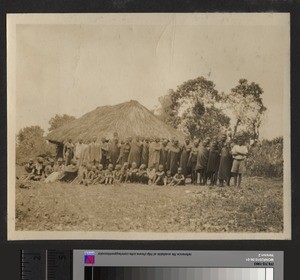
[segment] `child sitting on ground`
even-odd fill
[[[182,168],[179,167],[177,173],[175,174],[171,183],[172,186],[181,186],[185,185],[185,178],[183,174],[182,173]]]
[[[136,162],[133,162],[130,169],[129,168],[128,175],[128,180],[132,183],[137,183],[138,181],[138,175],[137,177],[138,170]]]
[[[92,184],[97,177],[96,170],[97,172],[97,169],[95,165],[94,164],[91,168],[90,166],[90,171],[88,173],[88,179],[87,177],[88,181],[88,184]]]
[[[122,165],[118,164],[115,166],[114,177],[114,181],[115,183],[119,183],[121,182],[122,174],[121,166]]]
[[[155,168],[147,168],[147,174],[149,178],[148,184],[149,183],[150,185],[153,181],[154,184],[154,179],[156,171]]]
[[[128,164],[126,161],[123,165],[122,169],[121,170],[121,175],[120,182],[122,183],[126,183],[128,180]]]
[[[173,180],[173,178],[171,174],[171,172],[169,169],[166,173],[166,176],[164,180],[164,185],[166,186],[170,186]]]
[[[148,184],[149,180],[149,177],[147,173],[146,166],[145,164],[142,164],[139,169],[138,174],[138,179],[139,183],[146,184]]]
[[[87,186],[88,184],[88,174],[87,163],[85,162],[83,162],[81,166],[80,166],[78,170],[78,174],[77,178],[73,181],[75,183],[82,184]]]
[[[158,172],[157,170],[153,179],[155,185],[158,185],[162,186],[164,185],[164,181],[165,173],[163,169],[163,165],[159,165]]]
[[[113,166],[114,165],[110,164],[109,163],[108,168],[105,173],[105,185],[109,184],[113,184],[114,177],[113,170]]]
[[[97,168],[96,173],[95,180],[94,178],[93,184],[103,184],[105,180],[105,176],[104,176],[105,174],[103,173],[105,173],[103,169],[103,165],[101,164],[99,164]]]

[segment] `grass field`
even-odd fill
[[[192,186],[192,185],[172,187],[149,186],[134,184],[107,186],[103,185],[88,186],[59,183],[45,184],[37,182],[32,182],[27,190],[16,186],[16,230],[49,231],[119,231],[126,232],[130,231],[141,232],[265,232],[283,232],[283,191],[282,180],[276,180],[260,178],[244,178],[243,188],[229,187],[224,187]]]

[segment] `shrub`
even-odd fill
[[[246,174],[250,176],[278,177],[279,178],[283,176],[283,137],[279,137],[272,140],[264,140],[259,143],[255,146],[250,149],[250,153],[246,163]]]

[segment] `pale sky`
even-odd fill
[[[101,14],[83,18],[60,15],[56,22],[52,16],[50,21],[41,15],[36,20],[16,25],[16,133],[23,127],[31,125],[39,125],[45,130],[49,128],[48,121],[56,114],[67,114],[79,117],[99,106],[116,104],[134,99],[138,101],[149,109],[153,109],[159,105],[158,98],[187,80],[202,76],[213,81],[218,91],[229,92],[232,87],[236,86],[240,78],[245,78],[250,82],[257,82],[264,90],[263,101],[268,110],[261,131],[261,138],[271,138],[283,135],[283,100],[288,97],[286,78],[289,62],[286,54],[289,50],[288,17],[274,14],[214,15],[177,14],[135,15],[105,15]]]

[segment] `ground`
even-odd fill
[[[87,186],[62,183],[47,184],[32,182],[27,190],[16,186],[16,230],[45,231],[106,231],[165,232],[283,232],[283,191],[282,180],[259,178],[244,178],[243,188],[229,187],[188,186],[164,187],[132,184],[108,186],[104,185]]]

